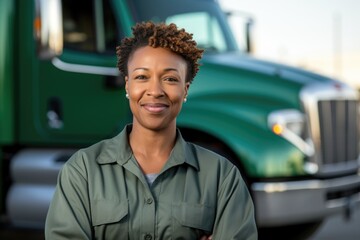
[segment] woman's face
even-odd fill
[[[133,124],[149,129],[157,131],[162,130],[170,126],[176,126],[176,118],[180,111],[188,90],[189,84],[185,82],[187,67],[186,61],[180,56],[164,48],[154,48],[149,46],[145,46],[134,51],[128,62],[128,76],[125,78],[126,82],[126,90],[129,96],[130,107],[133,114]]]

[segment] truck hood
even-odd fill
[[[306,85],[311,83],[320,82],[325,82],[334,81],[334,79],[318,74],[298,68],[293,67],[282,64],[261,60],[251,57],[245,55],[241,53],[225,53],[221,54],[208,54],[204,56],[204,63],[215,64],[215,65],[239,69],[240,70],[254,72],[261,74],[279,78],[287,81],[291,81],[301,85]]]

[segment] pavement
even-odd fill
[[[358,205],[352,213],[351,217],[347,220],[344,215],[336,215],[331,217],[326,220],[313,236],[312,236],[307,240],[360,240],[360,205]]]

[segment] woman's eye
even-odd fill
[[[145,75],[138,75],[134,77],[136,78],[135,79],[143,80],[147,78],[146,77]]]
[[[170,77],[166,77],[165,80],[171,82],[176,82],[179,80],[176,78]]]

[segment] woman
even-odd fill
[[[130,108],[133,114],[133,123],[129,125],[116,137],[102,141],[86,149],[80,150],[65,164],[59,176],[57,188],[48,213],[45,232],[47,239],[208,239],[257,239],[253,203],[238,170],[228,161],[217,154],[185,141],[176,127],[176,119],[187,96],[189,87],[199,68],[198,61],[201,57],[203,51],[197,48],[196,43],[184,29],[178,30],[175,24],[166,25],[148,22],[135,25],[133,29],[133,37],[125,38],[117,49],[119,71],[125,76],[126,96],[129,100]]]

